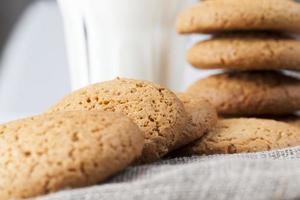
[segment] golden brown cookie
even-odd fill
[[[180,93],[182,94],[177,94],[178,98],[183,102],[186,112],[189,114],[189,121],[186,126],[185,130],[183,132],[184,135],[186,135],[185,138],[189,138],[189,142],[184,142],[187,143],[191,142],[190,138],[193,138],[192,142],[193,141],[200,138],[201,137],[215,126],[217,122],[218,118],[216,110],[211,103],[207,100],[203,98],[188,94],[184,93]]]
[[[156,84],[146,81],[118,78],[117,79],[89,86],[73,93],[67,96],[51,109],[49,112],[56,112],[70,110],[103,110],[107,111],[120,112],[130,117],[140,128],[144,132],[145,140],[145,144],[142,156],[142,162],[151,162],[156,160],[163,156],[175,148],[184,145],[187,139],[183,140],[181,134],[187,119],[187,115],[184,109],[182,102],[178,99],[176,95],[167,89]]]
[[[284,31],[298,33],[300,32],[300,4],[290,0],[214,0],[212,1],[204,1],[184,11],[178,16],[177,25],[177,31],[180,33],[207,33],[241,30],[263,30]]]
[[[219,114],[223,115],[246,116],[269,115],[289,114],[299,110],[300,108],[300,79],[285,75],[279,72],[269,71],[265,71],[263,72],[229,72],[208,77],[198,81],[188,88],[187,92],[208,99],[216,108]]]
[[[132,122],[129,118],[121,114],[101,111],[95,112],[77,111],[73,112],[48,114],[26,119],[20,120],[6,124],[0,126],[0,200],[29,198],[68,188],[74,188],[92,185],[100,182],[123,169],[141,155],[144,141],[143,134],[136,124]]]
[[[188,51],[187,58],[188,62],[197,68],[210,69],[222,68],[227,69],[248,70],[246,69],[255,70],[280,69],[293,69],[300,70],[300,41],[288,36],[281,34],[282,35],[271,33],[229,33],[227,34],[221,34],[214,37],[214,38],[199,42]]]
[[[296,146],[300,144],[300,129],[283,122],[272,120],[249,118],[239,118],[235,119],[225,119],[219,120],[216,127],[212,129],[209,133],[205,135],[199,140],[185,147],[180,150],[181,154],[186,155],[194,155],[229,154],[236,153],[265,151]]]

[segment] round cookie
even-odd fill
[[[284,31],[296,33],[300,33],[300,4],[290,0],[214,0],[212,1],[203,1],[188,9],[182,12],[178,17],[176,26],[179,33],[207,33],[242,30],[263,30]]]
[[[283,122],[271,120],[248,118],[242,118],[238,119],[223,119],[218,122],[215,128],[199,140],[187,146],[180,150],[181,155],[200,155],[223,154],[228,154],[248,152],[255,152],[272,150],[296,146],[300,144],[300,129]]]
[[[227,34],[221,34],[207,40],[199,42],[190,49],[187,54],[187,59],[190,64],[197,68],[210,69],[225,68],[223,69],[252,70],[283,69],[293,69],[300,70],[300,41],[288,36],[281,34],[282,35],[271,33],[229,33]]]
[[[295,113],[294,112],[300,109],[300,80],[294,77],[285,75],[279,72],[271,71],[265,71],[261,72],[229,72],[221,74],[213,75],[198,81],[188,88],[187,93],[193,94],[208,99],[216,108],[219,114],[223,115],[240,116],[274,115]]]
[[[189,120],[183,133],[183,134],[187,136],[184,138],[189,138],[189,142],[187,141],[186,143],[191,142],[190,138],[193,138],[192,142],[193,141],[200,138],[201,137],[215,126],[217,122],[218,118],[216,110],[211,103],[207,100],[206,99],[197,97],[197,96],[184,93],[179,93],[181,94],[177,94],[178,98],[182,101],[186,111],[189,115]]]
[[[187,115],[184,109],[182,102],[178,99],[176,95],[167,89],[151,82],[120,78],[117,79],[89,86],[73,93],[67,96],[51,109],[49,112],[56,112],[70,110],[103,110],[107,111],[120,112],[130,117],[140,128],[144,132],[145,140],[145,144],[140,163],[141,162],[145,163],[155,161],[175,148],[186,144],[181,133],[185,125],[187,119]]]
[[[99,183],[107,178],[123,169],[141,155],[144,141],[143,134],[136,124],[132,122],[129,118],[121,114],[101,111],[95,112],[77,111],[43,115],[17,121],[6,124],[0,126],[0,200],[17,199],[22,199],[45,194],[68,188],[74,188],[87,186]]]

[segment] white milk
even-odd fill
[[[70,69],[74,89],[84,86],[90,83],[98,82],[112,79],[118,76],[132,78],[150,80],[164,85],[176,90],[181,88],[185,63],[186,37],[177,35],[175,31],[176,14],[194,0],[59,0],[65,20],[65,25],[67,40],[67,46],[69,51]],[[86,37],[85,39],[84,24],[86,28]]]

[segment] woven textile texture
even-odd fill
[[[86,188],[64,191],[38,198],[38,200],[140,200],[181,200],[186,199],[190,200],[207,199],[229,200],[276,199],[300,199],[300,146],[293,148],[268,152],[248,154],[205,156],[200,157],[180,158],[165,160],[149,165],[138,166],[130,167],[123,172],[110,179],[105,183],[95,186]]]

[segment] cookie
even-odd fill
[[[68,188],[74,188],[87,186],[99,183],[107,178],[123,169],[141,155],[144,141],[143,134],[136,124],[132,122],[129,118],[121,114],[100,111],[98,112],[76,112],[71,112],[41,115],[36,117],[21,120],[2,125],[0,127],[0,200],[29,198]]]
[[[223,115],[246,116],[269,115],[277,115],[294,113],[300,109],[300,80],[294,77],[285,75],[280,72],[271,71],[255,72],[248,71],[250,72],[229,72],[210,76],[196,82],[188,88],[187,93],[193,94],[208,99],[216,108],[219,114]]]
[[[145,144],[141,160],[144,163],[155,161],[177,147],[184,145],[186,140],[182,140],[182,131],[187,119],[187,115],[181,102],[174,93],[171,92],[167,89],[151,82],[120,78],[117,79],[89,86],[73,93],[67,96],[51,109],[49,112],[56,112],[70,110],[101,110],[117,112],[121,112],[131,118],[140,128],[144,132],[145,140]]]
[[[286,35],[271,33],[229,33],[227,34],[221,34],[207,40],[195,44],[187,53],[187,59],[190,64],[197,68],[210,69],[222,68],[226,69],[247,70],[287,69],[291,69],[300,70],[300,41]]]
[[[240,30],[244,31],[255,30],[264,30],[283,31],[295,33],[300,33],[300,4],[290,0],[216,0],[211,1],[204,1],[182,12],[178,17],[176,26],[179,33],[209,33]]]
[[[189,142],[191,141],[190,138],[193,138],[193,141],[200,138],[201,137],[215,126],[217,122],[218,118],[216,110],[211,103],[207,100],[203,98],[188,94],[184,93],[179,93],[181,94],[177,94],[178,97],[183,103],[186,111],[189,115],[189,121],[186,125],[185,129],[183,132],[184,135],[187,135],[183,138],[189,138]]]
[[[272,150],[296,146],[300,144],[300,129],[283,122],[272,120],[249,118],[239,118],[235,119],[225,119],[219,120],[216,127],[212,129],[209,133],[205,135],[199,140],[187,146],[180,150],[181,154],[186,155],[200,155],[223,154],[228,154],[248,152],[255,152]]]

